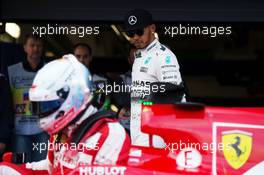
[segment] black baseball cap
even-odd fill
[[[149,25],[153,24],[153,21],[151,13],[150,14],[147,10],[139,9],[135,9],[130,11],[125,15],[124,24],[124,31],[129,31],[134,30],[141,29]]]

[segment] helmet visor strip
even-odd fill
[[[37,115],[39,118],[43,118],[48,116],[58,110],[62,105],[68,96],[69,92],[69,88],[65,88],[65,87],[57,91],[57,96],[58,94],[59,99],[47,101],[32,101],[31,104],[32,113],[33,115]]]

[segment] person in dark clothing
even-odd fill
[[[2,157],[2,154],[6,151],[10,151],[10,147],[11,137],[13,126],[14,117],[12,109],[12,103],[10,91],[6,77],[2,74],[0,72],[0,157]]]

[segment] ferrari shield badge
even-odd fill
[[[225,146],[226,145],[223,150],[223,153],[226,160],[231,167],[235,169],[239,169],[241,167],[246,163],[250,156],[252,148],[252,133],[246,132],[239,130],[229,130],[231,131],[226,131],[222,132],[222,142]]]

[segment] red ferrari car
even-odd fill
[[[129,158],[126,165],[106,166],[100,165],[80,166],[69,172],[59,172],[55,175],[152,175],[264,175],[264,151],[262,148],[264,144],[263,140],[264,136],[264,108],[244,108],[210,107],[194,103],[181,103],[177,104],[166,104],[142,105],[142,131],[148,133],[161,136],[164,139],[166,146],[162,149],[132,146],[130,150]]]
[[[200,104],[190,103],[180,103],[178,104],[165,104],[143,105],[142,110],[142,130],[145,132],[158,135],[164,138],[166,144],[166,148],[160,149],[141,147],[132,147],[130,153],[128,162],[126,166],[90,166],[80,167],[67,174],[79,174],[83,175],[94,174],[115,175],[119,174],[134,175],[169,175],[176,174],[219,175],[264,175],[264,151],[262,148],[264,144],[264,108],[237,108],[215,107],[208,107]]]

